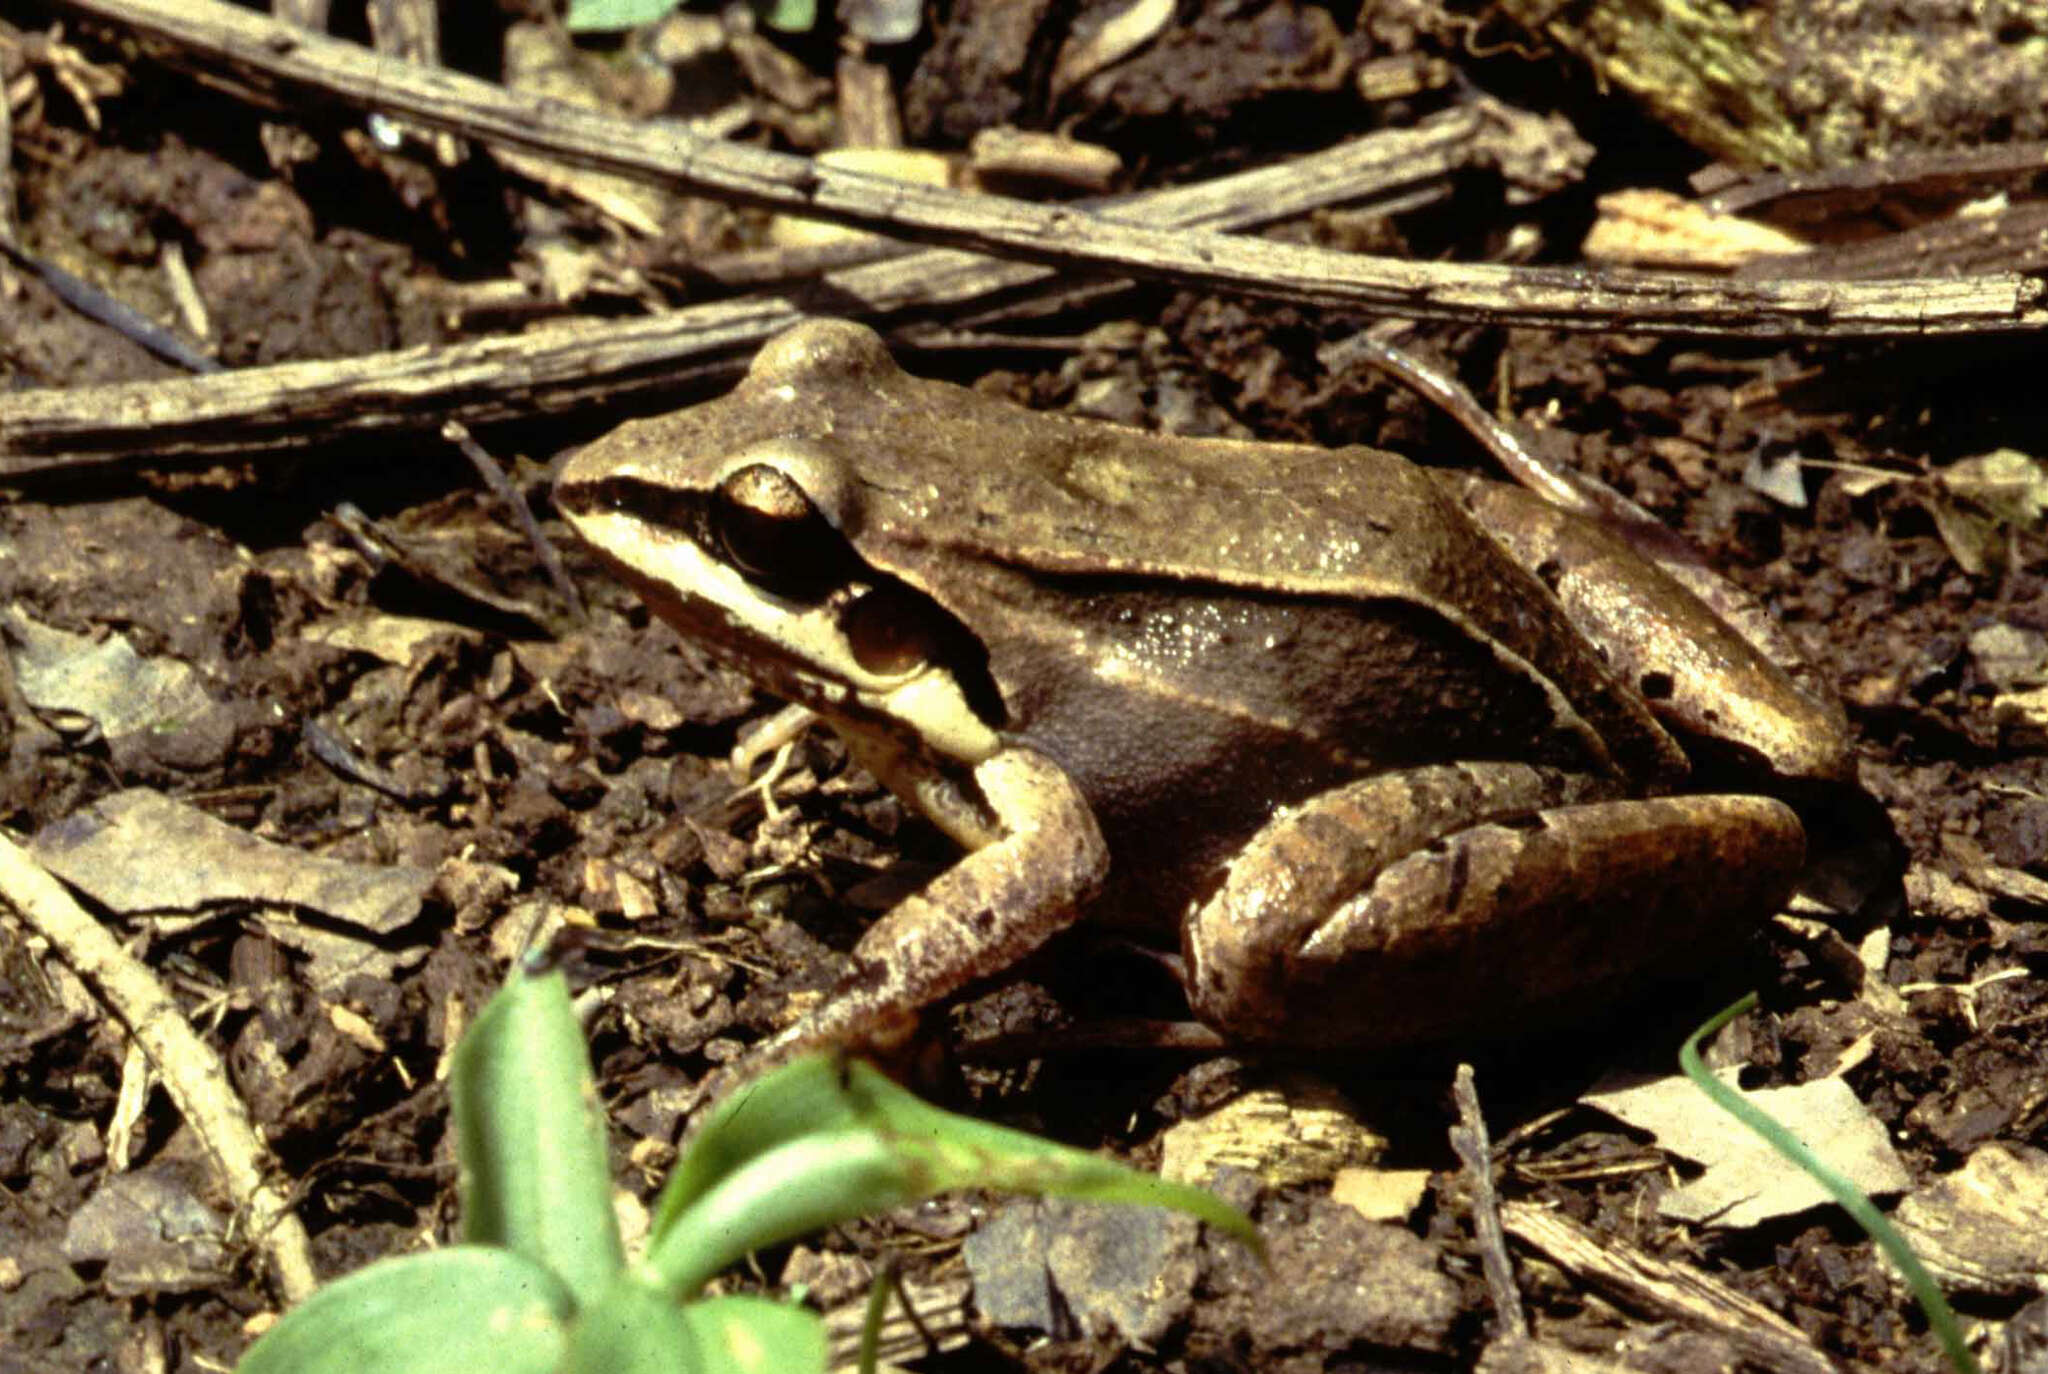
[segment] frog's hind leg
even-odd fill
[[[1277,815],[1232,863],[1217,891],[1188,915],[1183,934],[1196,1015],[1231,1038],[1250,1043],[1387,1047],[1490,1034],[1557,1022],[1646,976],[1710,959],[1777,909],[1789,890],[1805,852],[1801,827],[1789,807],[1752,795],[1601,801],[1589,780],[1520,764],[1481,763],[1422,768],[1359,780]]]
[[[1713,740],[1752,761],[1750,772],[1792,785],[1854,782],[1853,740],[1841,705],[1786,631],[1756,599],[1694,559],[1658,562],[1641,555],[1622,535],[1595,521],[1559,509],[1531,493],[1497,483],[1447,480],[1465,509],[1509,555],[1547,585],[1574,626],[1638,687],[1660,721],[1692,740]]]

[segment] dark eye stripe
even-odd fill
[[[626,512],[638,520],[694,538],[700,538],[704,522],[702,496],[631,477],[608,477],[596,481],[558,488],[556,498],[561,507],[575,514]]]

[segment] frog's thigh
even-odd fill
[[[1184,932],[1195,1011],[1231,1037],[1255,1042],[1382,1046],[1499,1032],[1553,1019],[1644,976],[1707,960],[1780,905],[1803,860],[1803,833],[1791,810],[1774,800],[1740,795],[1579,802],[1572,779],[1520,765],[1487,764],[1422,769],[1361,780],[1285,812],[1253,838],[1213,897],[1190,914]],[[1461,817],[1453,813],[1459,778],[1476,803]]]
[[[998,822],[1003,837],[967,854],[919,892],[896,904],[870,927],[854,949],[855,970],[816,1010],[762,1048],[763,1062],[815,1044],[887,1046],[913,1025],[917,1011],[1017,962],[1070,922],[1100,887],[1108,866],[1108,852],[1086,798],[1057,765],[1034,751],[1013,747],[978,765],[973,779]]]

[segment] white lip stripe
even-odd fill
[[[734,568],[714,558],[686,536],[655,529],[625,511],[568,512],[569,522],[587,541],[638,576],[667,589],[688,621],[677,629],[718,641],[726,656],[764,686],[825,710],[846,702],[896,723],[937,754],[971,764],[993,755],[1002,745],[994,730],[972,709],[953,674],[940,665],[926,665],[905,675],[880,676],[860,667],[831,608],[795,608],[763,593]]]

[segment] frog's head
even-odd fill
[[[580,451],[561,469],[555,503],[574,528],[660,617],[728,660],[768,690],[816,710],[845,730],[885,733],[930,754],[973,764],[997,750],[1001,711],[979,643],[945,608],[861,547],[873,492],[845,453],[852,440],[787,381],[792,351],[809,367],[860,368],[863,355],[818,358],[820,343],[845,353],[849,331],[811,327],[770,346],[732,397],[684,412],[631,422]]]

